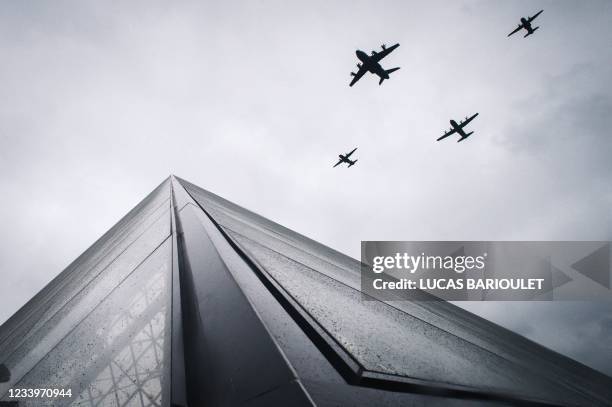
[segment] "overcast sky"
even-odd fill
[[[175,174],[312,238],[357,258],[361,240],[612,240],[612,1],[344,1],[167,2],[163,1],[4,1],[0,1],[0,172],[2,199],[0,239],[0,321],[4,321],[170,174]],[[612,375],[612,303],[491,304],[480,305],[479,313]],[[369,74],[349,89],[356,49],[371,50],[398,42],[402,45],[382,61],[385,68],[402,67],[381,85]],[[476,134],[458,145],[453,137],[436,143],[451,120],[477,112],[481,114],[469,126]],[[507,38],[522,17],[541,10],[546,10],[534,23],[542,28],[525,40],[520,33]],[[338,155],[357,147],[358,164],[351,168],[332,168]]]

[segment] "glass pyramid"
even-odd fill
[[[446,302],[364,301],[360,289],[360,266],[359,262],[172,175],[0,327],[0,362],[8,373],[0,386],[0,400],[26,406],[86,406],[365,405],[607,405],[612,398],[612,379]],[[59,394],[14,398],[19,389],[51,389]]]

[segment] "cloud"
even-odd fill
[[[612,322],[610,315],[610,304],[602,302],[571,301],[573,302],[505,302],[462,303],[466,308],[498,323],[505,327],[521,334],[558,352],[569,356],[587,365],[612,376],[612,360],[609,356],[612,349],[610,342]]]

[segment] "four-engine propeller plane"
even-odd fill
[[[380,65],[380,61],[399,46],[399,43],[387,48],[385,44],[382,45],[382,51],[379,52],[373,51],[369,57],[365,52],[358,50],[356,51],[356,55],[361,62],[357,64],[358,69],[357,73],[351,72],[352,80],[349,86],[353,86],[367,71],[380,77],[379,86],[385,79],[389,79],[389,74],[401,68],[398,67],[386,70]]]
[[[527,34],[523,36],[526,37],[533,34],[539,27],[532,28],[531,22],[543,12],[543,10],[540,10],[539,12],[534,15],[530,17],[524,18],[526,17],[522,17],[520,21],[521,21],[517,28],[509,34],[508,33],[508,37],[516,33],[522,29],[523,29],[527,30]]]
[[[357,162],[359,160],[355,159],[354,161],[349,159],[350,156],[356,151],[357,147],[347,154],[344,155],[340,154],[339,157],[339,161],[333,166],[334,168],[339,165],[343,163],[347,163],[349,168]]]
[[[462,137],[456,142],[460,142],[470,136],[474,132],[467,133],[462,129],[475,118],[479,113],[475,113],[472,117],[466,117],[464,121],[460,121],[458,124],[455,120],[450,120],[451,127],[449,131],[444,133],[444,134],[436,140],[439,141],[455,133],[459,134]]]

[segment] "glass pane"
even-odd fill
[[[250,229],[250,233],[258,232],[258,239],[270,238],[289,247],[297,247],[302,254],[307,254],[311,260],[316,259],[323,261],[329,266],[342,269],[344,272],[353,273],[356,265],[359,269],[359,262],[330,248],[248,210],[207,191],[192,185],[185,181],[180,181],[197,202],[201,204],[218,223],[241,233],[241,229]]]
[[[169,374],[169,329],[171,258],[171,239],[167,238],[154,252],[115,289],[14,387],[19,388],[48,388],[71,389],[72,398],[40,399],[24,400],[23,405],[115,405],[156,406],[161,405],[163,384]]]
[[[0,328],[0,354],[6,355],[18,347],[44,324],[78,292],[119,256],[145,231],[151,227],[164,213],[168,220],[169,196],[170,192],[168,182],[164,182],[157,188],[63,271]]]
[[[62,301],[66,303],[43,325],[37,330],[32,332],[19,346],[6,352],[4,361],[12,373],[12,382],[20,380],[27,373],[52,349],[92,312],[129,275],[154,252],[156,248],[166,240],[170,234],[169,222],[170,218],[169,212],[166,208],[165,213],[138,239],[106,268],[73,297]],[[0,384],[0,395],[3,395],[11,383]]]
[[[239,235],[229,232],[245,251],[253,257],[333,338],[340,345],[367,371],[443,384],[459,385],[474,389],[502,392],[551,400],[580,402],[585,400],[561,386],[556,386],[545,378],[532,373],[520,366],[385,303],[378,301],[363,301],[360,292],[317,271]]]
[[[360,291],[360,266],[359,262],[185,181],[180,182],[213,219],[296,301],[301,312],[309,315],[323,337],[334,347],[338,346],[362,366],[354,375],[373,376],[389,381],[408,381],[445,387],[466,388],[479,392],[511,393],[518,396],[574,404],[591,404],[588,394],[606,394],[607,381],[594,377],[573,362],[446,302],[425,303],[401,301],[388,302],[364,301]]]

